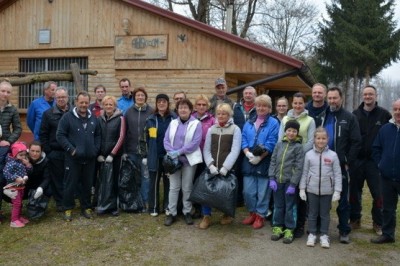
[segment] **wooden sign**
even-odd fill
[[[134,36],[115,36],[115,60],[125,60],[129,59],[138,60],[167,59],[168,35],[138,35]]]

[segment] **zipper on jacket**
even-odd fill
[[[290,143],[288,141],[287,144],[285,148],[284,152],[281,158],[282,161],[280,169],[279,179],[279,183],[283,183],[282,180],[283,169],[284,163],[284,159],[286,155],[286,153],[288,149],[288,147]]]
[[[220,132],[218,142],[217,154],[216,155],[217,159],[216,157],[216,162],[215,166],[218,167],[219,165],[219,158],[220,146],[221,142],[222,130],[223,130],[221,127]],[[221,165],[220,169],[222,167]]]
[[[319,162],[320,160],[319,165],[319,195],[321,195],[321,187],[322,171],[322,151],[320,154]]]

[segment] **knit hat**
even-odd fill
[[[11,154],[13,158],[15,158],[17,154],[23,151],[27,151],[27,146],[22,142],[15,142],[15,143],[11,145]]]
[[[286,132],[287,129],[290,128],[298,130],[296,131],[299,132],[300,126],[300,124],[295,120],[290,120],[286,122],[284,130]]]
[[[169,98],[168,95],[164,94],[158,94],[156,97],[156,103],[158,99],[164,99],[168,102],[169,102]]]

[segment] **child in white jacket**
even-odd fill
[[[342,177],[339,159],[336,153],[328,148],[328,134],[324,128],[318,127],[314,134],[314,148],[306,153],[304,163],[303,172],[299,187],[300,191],[300,198],[305,201],[308,199],[309,212],[308,215],[308,229],[309,233],[307,241],[307,246],[314,247],[317,239],[317,217],[321,216],[320,237],[320,241],[321,247],[326,248],[330,247],[328,232],[329,229],[331,202],[339,200],[342,187]]]

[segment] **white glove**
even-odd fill
[[[304,201],[307,201],[307,198],[306,193],[304,189],[300,189],[299,194],[300,198]]]
[[[254,158],[255,157],[252,152],[248,151],[245,155],[246,155],[246,157],[250,160]]]
[[[105,160],[104,156],[100,155],[97,157],[97,161],[101,163],[105,161]]]
[[[113,157],[110,155],[108,155],[105,160],[106,163],[112,163],[113,161]]]
[[[143,158],[142,160],[142,164],[145,166],[147,166],[147,158]]]
[[[260,156],[256,156],[252,155],[255,156],[251,159],[249,161],[251,164],[256,165],[261,161],[261,157]]]
[[[43,189],[40,187],[39,186],[36,190],[35,194],[34,195],[34,199],[36,199],[42,196],[43,194]]]
[[[4,189],[3,191],[5,195],[12,199],[15,199],[16,198],[18,193],[17,190],[13,189]]]
[[[335,191],[332,197],[332,202],[339,201],[340,199],[340,193],[341,192]]]
[[[213,177],[214,176],[219,174],[217,167],[212,164],[212,165],[209,166],[210,173]]]
[[[124,153],[121,158],[122,158],[123,161],[126,161],[128,159],[128,155],[125,153]]]
[[[25,176],[23,177],[24,185],[28,180],[29,179],[28,176]]]
[[[226,176],[226,175],[228,171],[229,170],[224,167],[222,167],[219,172],[222,176]]]

